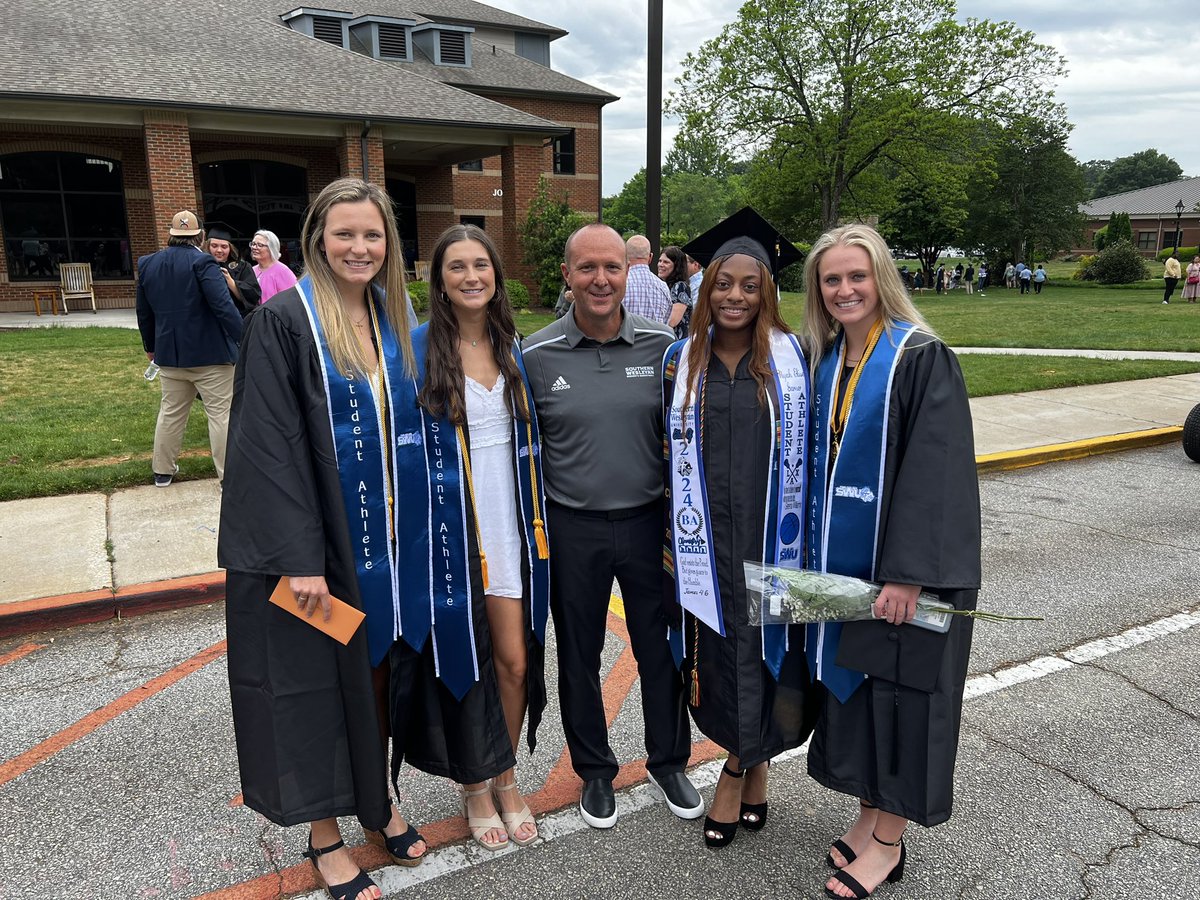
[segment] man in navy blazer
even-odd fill
[[[214,257],[199,250],[204,234],[194,213],[182,210],[173,217],[167,248],[139,259],[136,309],[143,345],[149,360],[160,367],[162,396],[156,428],[152,463],[155,486],[168,487],[178,469],[177,460],[193,400],[199,393],[207,415],[210,445],[218,479],[223,478],[228,420],[232,395],[234,366],[244,323]]]

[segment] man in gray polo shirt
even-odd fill
[[[662,549],[664,535],[661,370],[664,350],[675,338],[669,327],[626,312],[622,307],[627,275],[625,244],[611,227],[595,224],[578,229],[567,242],[562,270],[575,299],[571,312],[522,342],[541,433],[551,555],[551,604],[558,652],[560,705],[573,768],[585,783],[580,801],[581,816],[591,827],[610,828],[617,820],[612,781],[620,769],[609,744],[599,673],[613,578],[620,584],[630,639],[640,677],[649,776],[676,815],[688,819],[703,815],[703,801],[683,772],[691,751],[682,683],[666,640]]]

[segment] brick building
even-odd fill
[[[516,228],[542,175],[584,215],[598,216],[600,205],[601,111],[614,96],[550,68],[550,44],[566,32],[471,0],[348,0],[335,9],[293,6],[294,0],[124,0],[118,5],[89,0],[38,0],[3,23],[10,38],[0,59],[0,310],[10,301],[28,302],[33,288],[57,284],[60,262],[91,262],[101,308],[133,306],[135,260],[163,245],[172,213],[185,208],[233,228],[241,252],[256,228],[278,233],[289,265],[299,268],[299,229],[307,202],[330,180],[347,173],[385,184],[396,204],[408,265],[427,258],[437,233],[456,221],[477,223],[496,237],[511,276],[525,278]]]
[[[1091,200],[1079,207],[1087,219],[1086,234],[1086,246],[1078,250],[1091,253],[1095,233],[1107,225],[1111,213],[1127,213],[1130,217],[1134,245],[1147,257],[1155,256],[1159,251],[1173,247],[1196,247],[1200,242],[1200,177],[1192,177]],[[1176,235],[1177,220],[1180,234]],[[1178,209],[1182,202],[1182,214]]]

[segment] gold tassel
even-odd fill
[[[483,587],[486,592],[489,583],[487,562],[485,553],[480,549],[480,558],[482,577]]]
[[[548,559],[549,555],[548,544],[543,521],[539,518],[535,518],[533,521],[537,551],[539,559]]]
[[[691,678],[691,682],[689,694],[689,704],[694,708],[698,708],[700,704],[700,688],[697,668],[693,666]]]

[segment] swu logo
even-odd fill
[[[868,504],[873,502],[876,496],[871,488],[867,486],[861,487],[841,485],[834,488],[834,496],[840,498],[849,498],[858,499]]]
[[[779,562],[793,561],[799,559],[799,549],[786,547],[781,550],[779,557]]]

